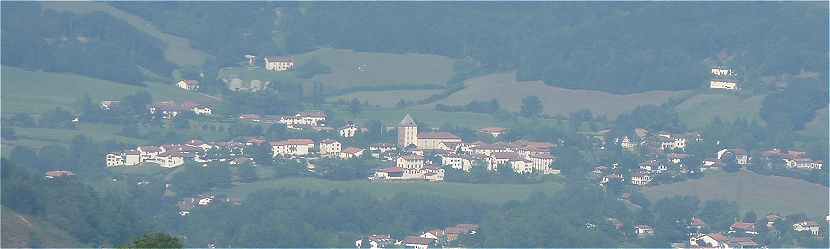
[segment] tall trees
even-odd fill
[[[520,114],[526,117],[537,117],[542,114],[543,106],[541,100],[536,96],[527,96],[522,99],[521,109],[520,110]]]

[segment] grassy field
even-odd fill
[[[300,82],[310,88],[310,82],[317,81],[324,83],[324,91],[330,91],[355,87],[366,87],[388,85],[404,85],[413,84],[417,85],[430,84],[442,85],[453,76],[453,61],[447,57],[432,55],[356,52],[349,50],[324,48],[306,53],[293,56],[297,67],[314,58],[331,68],[331,72],[327,74],[317,75],[310,79],[303,79],[295,77],[293,72],[271,72],[263,70],[261,58],[257,62],[260,67],[251,70],[246,67],[233,67],[223,68],[218,75],[222,78],[238,78],[244,81],[259,80],[277,82],[281,81]]]
[[[136,144],[143,144],[148,143],[144,140],[116,135],[119,130],[116,126],[105,124],[87,124],[81,123],[77,129],[60,129],[38,128],[28,128],[14,127],[17,136],[17,140],[2,140],[2,154],[5,155],[15,146],[25,146],[36,149],[46,145],[55,144],[65,144],[71,141],[75,136],[84,135],[97,142],[113,140],[121,143]]]
[[[760,118],[760,110],[761,102],[764,97],[763,95],[755,96],[749,98],[725,94],[700,94],[692,97],[677,106],[676,109],[680,116],[681,121],[691,128],[699,128],[705,126],[716,117],[720,117],[723,121],[732,121],[740,117],[750,120],[755,120],[762,122]]]
[[[191,47],[189,40],[176,36],[162,32],[151,23],[139,17],[120,10],[102,2],[45,2],[41,4],[47,8],[60,11],[66,11],[78,14],[86,14],[94,12],[101,12],[106,13],[117,19],[123,20],[134,28],[147,34],[163,42],[166,46],[164,53],[165,59],[180,66],[198,66],[203,64],[209,55]]]
[[[442,90],[397,90],[393,91],[360,91],[338,96],[330,97],[326,101],[335,101],[342,100],[349,101],[355,98],[359,99],[361,101],[367,100],[371,106],[390,107],[394,107],[402,99],[408,102],[412,102],[425,99],[430,96],[442,92]]]
[[[804,213],[813,216],[826,216],[828,211],[828,196],[830,192],[826,187],[801,180],[786,177],[758,175],[750,172],[743,171],[738,173],[723,173],[708,175],[700,179],[690,180],[672,184],[654,186],[643,189],[643,193],[652,201],[676,195],[686,195],[695,196],[702,201],[719,199],[724,200],[736,201],[743,212],[753,210],[761,215],[771,211],[779,212],[783,214]]]
[[[538,191],[547,193],[559,191],[562,187],[561,183],[549,181],[536,184],[474,184],[452,183],[375,183],[364,180],[342,181],[333,181],[314,178],[289,178],[283,179],[268,180],[239,185],[227,190],[218,192],[242,197],[259,190],[284,188],[289,189],[320,191],[329,191],[333,190],[346,191],[357,191],[366,192],[383,198],[390,197],[398,193],[429,194],[445,197],[461,199],[469,199],[492,203],[501,203],[512,200],[522,200],[527,198],[530,193]]]
[[[32,247],[55,248],[74,248],[89,247],[78,241],[65,231],[45,221],[18,213],[6,207],[2,207],[2,218],[0,218],[0,223],[2,223],[2,233],[0,233],[2,238],[2,244],[4,248],[23,248]],[[32,242],[33,238],[39,241]]]
[[[2,113],[16,113],[20,112],[33,113],[41,113],[56,107],[71,109],[76,101],[85,94],[89,94],[93,101],[109,99],[117,99],[127,95],[146,90],[153,96],[154,101],[171,100],[181,101],[190,100],[200,102],[211,102],[216,100],[196,93],[187,92],[172,85],[157,83],[148,83],[147,87],[134,86],[67,73],[54,73],[29,71],[14,67],[2,66]]]
[[[446,99],[435,103],[458,105],[466,104],[473,100],[484,100],[497,99],[503,108],[512,111],[519,111],[522,98],[533,95],[537,96],[542,100],[544,107],[544,113],[552,115],[561,114],[565,115],[569,113],[584,109],[590,110],[595,114],[604,114],[613,119],[620,113],[631,110],[640,105],[663,103],[673,96],[684,93],[683,92],[655,91],[626,95],[617,95],[598,91],[565,89],[546,85],[540,81],[517,82],[513,73],[498,73],[475,78],[465,81],[466,88],[451,95]],[[431,103],[428,107],[435,105]]]

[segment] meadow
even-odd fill
[[[436,104],[463,105],[475,100],[482,101],[497,99],[503,108],[517,113],[520,109],[522,99],[527,96],[538,96],[544,105],[544,113],[551,115],[566,115],[570,113],[585,109],[589,110],[596,115],[604,115],[612,119],[621,113],[632,110],[640,105],[653,104],[661,104],[673,97],[684,93],[684,91],[654,91],[625,95],[621,95],[589,90],[576,90],[560,88],[547,85],[540,81],[529,81],[521,82],[515,80],[515,72],[486,75],[464,81],[466,88],[451,95],[445,99],[425,106],[429,109]]]
[[[784,214],[805,213],[814,217],[823,217],[827,214],[830,191],[827,187],[801,180],[787,177],[761,175],[746,171],[735,173],[718,172],[699,179],[694,179],[676,183],[646,187],[642,191],[653,203],[659,199],[679,195],[695,196],[702,201],[711,200],[724,200],[735,201],[742,213],[753,209],[759,215],[774,211]]]
[[[344,110],[340,110],[334,113],[338,117],[345,120],[354,120],[364,124],[371,120],[379,120],[388,126],[393,126],[398,124],[408,112],[419,124],[427,124],[433,127],[437,127],[447,123],[455,125],[473,128],[477,128],[493,126],[502,126],[512,123],[508,120],[499,120],[488,114],[484,114],[465,112],[445,112],[432,110],[414,109],[368,108],[355,115]]]
[[[749,120],[753,120],[763,122],[760,117],[761,102],[765,96],[763,95],[749,97],[745,97],[728,94],[711,94],[707,93],[693,96],[676,106],[675,109],[678,113],[681,121],[690,128],[700,128],[705,126],[717,117],[725,121],[733,121],[740,117]]]
[[[313,178],[286,178],[284,179],[275,179],[239,184],[229,189],[216,191],[233,196],[245,197],[249,194],[257,191],[271,189],[289,189],[315,191],[353,191],[366,192],[383,198],[387,198],[399,193],[423,194],[460,199],[467,199],[498,204],[513,200],[525,200],[532,192],[542,192],[549,193],[556,192],[562,189],[563,185],[559,182],[549,180],[541,183],[531,184],[483,184],[449,183],[401,182],[390,183],[370,182],[366,180],[336,181]]]
[[[94,101],[119,99],[125,96],[142,91],[148,91],[153,97],[153,101],[175,100],[181,102],[186,100],[208,103],[216,100],[207,96],[185,91],[176,87],[172,84],[167,84],[148,82],[146,87],[124,84],[67,73],[58,73],[31,71],[13,67],[2,66],[1,78],[3,95],[2,102],[2,113],[41,113],[59,107],[66,109],[73,109],[76,103],[84,94],[88,94]]]

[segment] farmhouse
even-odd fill
[[[309,112],[300,112],[292,116],[283,116],[279,117],[278,123],[283,124],[290,128],[294,128],[296,126],[306,125],[311,126],[324,126],[323,122],[325,122],[327,117],[326,112],[316,111]]]
[[[192,91],[198,90],[199,86],[199,81],[193,80],[181,80],[176,83],[176,86],[185,90]]]
[[[639,238],[644,238],[653,236],[655,232],[653,228],[648,225],[644,225],[640,224],[642,225],[637,225],[634,227],[634,231],[635,235]]]
[[[756,231],[755,224],[753,223],[736,222],[730,226],[730,230],[728,233],[732,234],[733,233],[743,234],[756,235],[759,233]]]
[[[314,141],[307,139],[288,139],[280,141],[271,142],[272,150],[274,157],[281,156],[304,156],[309,154],[311,149],[314,147]]]
[[[396,161],[396,167],[402,168],[405,169],[419,169],[424,167],[424,160],[423,156],[415,155],[413,155],[409,154],[411,155],[406,155],[398,157]]]
[[[632,184],[639,186],[643,186],[647,185],[652,181],[652,177],[648,174],[643,172],[639,172],[631,176],[631,180]]]
[[[723,80],[711,80],[710,83],[710,88],[713,89],[736,90],[737,90],[737,83],[733,81]]]
[[[184,164],[184,158],[182,154],[178,152],[169,151],[159,154],[154,158],[147,161],[153,162],[159,164],[159,166],[167,168],[171,168],[179,166]]]
[[[267,56],[264,58],[265,66],[266,70],[271,71],[278,71],[276,72],[287,71],[293,69],[295,64],[293,59],[286,57]]]

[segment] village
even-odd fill
[[[340,127],[330,127],[327,112],[312,110],[287,115],[240,114],[236,120],[243,123],[259,125],[279,125],[296,132],[336,134],[336,137],[317,139],[301,137],[270,141],[263,137],[244,137],[223,141],[207,141],[192,139],[180,144],[145,145],[106,154],[105,161],[108,168],[131,167],[206,167],[210,164],[221,164],[230,167],[251,166],[256,168],[258,162],[252,154],[253,146],[269,146],[272,159],[297,161],[309,172],[315,172],[318,160],[373,160],[380,164],[365,175],[366,181],[382,183],[407,182],[443,183],[448,170],[456,170],[468,175],[478,166],[488,172],[510,169],[515,175],[532,176],[560,175],[556,149],[564,144],[525,140],[506,141],[502,135],[510,131],[502,127],[484,127],[476,131],[490,141],[466,141],[452,132],[433,128],[419,130],[419,125],[411,115],[407,114],[395,125],[383,129],[397,134],[395,143],[377,142],[362,146],[348,142],[369,132],[354,120]],[[619,161],[612,161],[591,168],[590,179],[605,189],[618,185],[641,187],[672,182],[693,175],[702,175],[709,171],[744,170],[753,164],[780,167],[795,171],[811,172],[823,169],[824,162],[809,158],[806,152],[785,148],[769,148],[751,151],[740,148],[724,147],[709,155],[696,155],[687,151],[687,147],[712,139],[697,132],[674,133],[637,128],[630,134],[612,135],[610,128],[586,135],[593,144],[594,151],[620,151],[639,155],[640,160],[635,167],[623,167]],[[441,229],[433,229],[397,240],[388,234],[370,235],[355,242],[355,247],[383,248],[398,247],[425,249],[431,247],[458,247],[474,239],[479,226],[475,224],[459,224]],[[701,218],[694,218],[687,226],[689,240],[672,244],[676,248],[753,248],[764,246],[753,238],[757,233],[755,223],[734,222],[728,231],[711,230]],[[164,120],[174,120],[188,115],[209,117],[215,115],[214,106],[187,101],[182,103],[163,101],[147,106],[147,115]],[[195,196],[177,198],[178,215],[187,216],[196,210],[220,203],[242,205],[240,198],[206,192]],[[729,69],[713,68],[710,89],[733,91],[739,90],[735,72]],[[615,218],[607,217],[608,225],[619,231],[632,234],[639,239],[647,239],[656,233],[651,224],[639,224],[627,228]],[[294,69],[293,59],[280,57],[265,57],[266,70],[281,72]],[[811,220],[798,220],[792,226],[793,231],[808,233],[815,237],[822,236],[818,222]],[[186,91],[198,91],[200,82],[194,80],[181,80],[175,85]],[[121,102],[116,100],[100,101],[100,110],[105,111],[117,110]],[[51,171],[46,173],[47,180],[73,176],[71,171]],[[785,218],[775,213],[770,213],[767,217],[766,229],[774,229],[774,223]],[[585,223],[586,232],[595,230],[598,224]],[[256,56],[247,56],[253,66]]]

